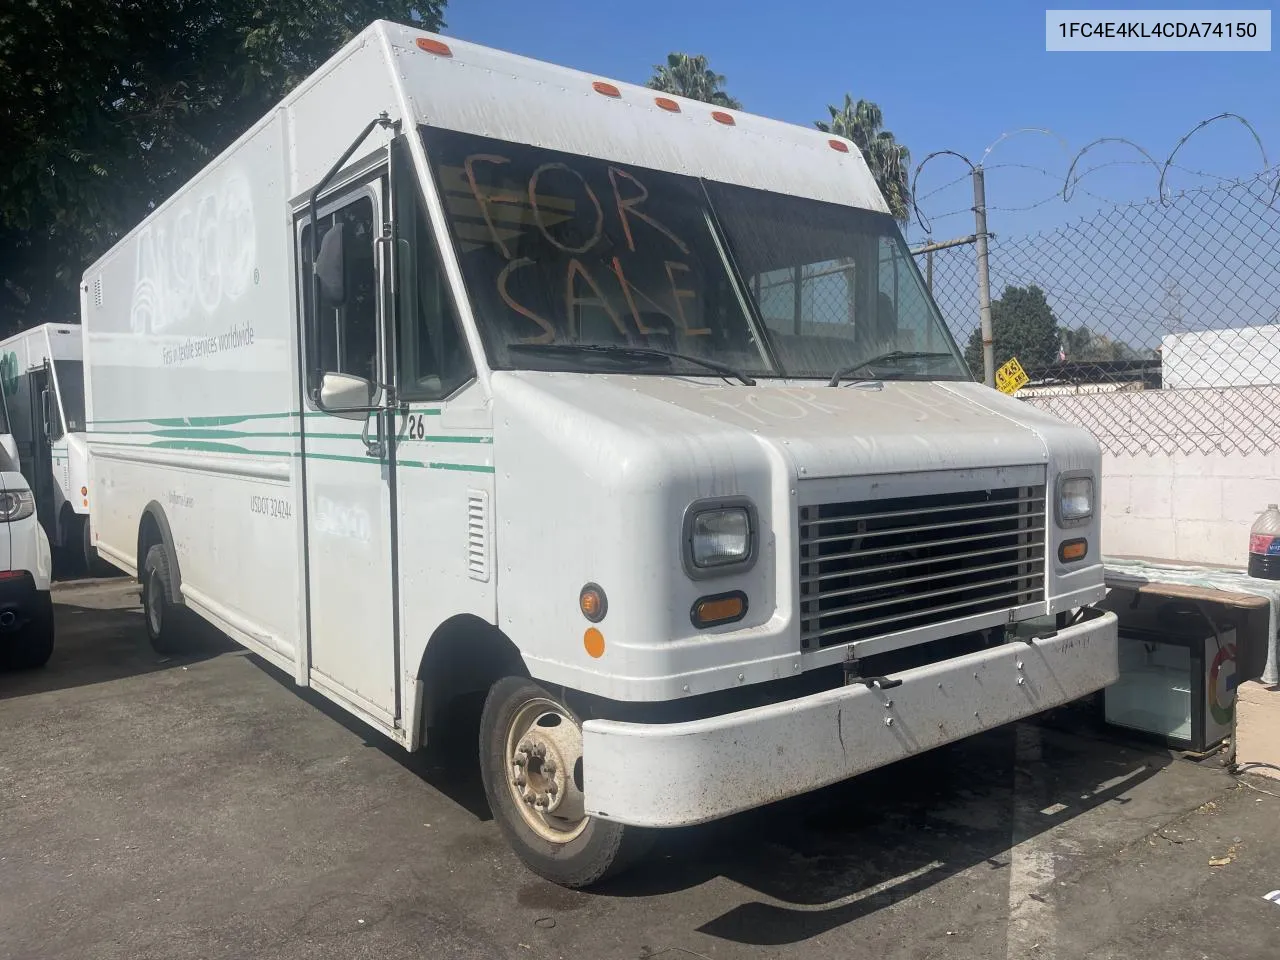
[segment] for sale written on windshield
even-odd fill
[[[1267,52],[1271,50],[1271,10],[1046,10],[1046,51],[1167,52],[1186,51]]]

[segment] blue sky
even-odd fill
[[[643,82],[670,50],[707,54],[714,69],[728,77],[727,89],[750,111],[805,125],[826,116],[825,104],[841,101],[845,92],[880,103],[887,123],[918,161],[934,149],[953,149],[976,158],[1002,133],[1022,127],[1049,127],[1076,150],[1097,137],[1122,136],[1139,142],[1161,161],[1195,123],[1226,110],[1244,115],[1257,127],[1273,164],[1280,162],[1280,53],[1047,53],[1044,49],[1044,3],[856,3],[827,0],[700,2],[696,0],[647,0],[632,4],[592,0],[452,0],[447,11],[448,34],[625,81]],[[989,158],[988,196],[994,230],[1042,230],[1099,202],[1082,192],[1069,208],[1057,201],[1017,212],[1059,190],[1069,159],[1056,140],[1024,134],[1002,144]],[[1179,165],[1221,176],[1250,175],[1262,165],[1249,132],[1234,122],[1221,121],[1190,141],[1178,157]],[[1156,173],[1127,163],[1106,168],[1084,182],[1091,194],[1124,201],[1155,194]],[[963,183],[936,193],[925,203],[938,237],[968,232],[968,215],[942,216],[971,202]],[[953,179],[964,168],[935,160],[920,177],[921,195]],[[1091,164],[1138,157],[1123,148],[1105,145],[1087,156]],[[1172,188],[1204,186],[1213,181],[1179,170],[1170,175]]]

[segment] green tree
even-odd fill
[[[668,54],[666,65],[655,65],[654,74],[646,84],[649,88],[731,109],[741,109],[741,103],[723,90],[727,78],[710,70],[707,57],[701,54],[695,55],[675,52]]]
[[[84,268],[281,99],[284,94],[372,20],[383,18],[439,30],[446,0],[102,0],[27,0],[0,5],[0,138],[6,159],[0,167],[0,334],[37,321],[74,319],[78,314],[78,281]]]
[[[1027,370],[1048,366],[1057,360],[1060,342],[1060,333],[1057,321],[1042,289],[1034,285],[1024,287],[1006,286],[1001,296],[991,303],[994,361],[996,369],[1015,356]],[[967,342],[965,356],[972,371],[977,375],[983,371],[981,335],[980,329],[975,329]]]
[[[865,100],[854,101],[847,93],[842,107],[828,106],[831,121],[818,121],[814,124],[821,130],[849,139],[858,147],[887,203],[892,214],[898,221],[905,222],[908,217],[910,197],[909,170],[910,156],[908,148],[897,142],[893,133],[885,129],[883,114],[878,104]]]

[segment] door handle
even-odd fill
[[[365,446],[366,456],[377,459],[383,459],[385,452],[385,443],[383,437],[383,419],[386,413],[386,408],[379,408],[374,415],[377,422],[377,436],[372,440],[369,435],[369,426],[371,418],[366,416],[361,434],[361,438]]]

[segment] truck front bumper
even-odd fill
[[[897,674],[900,684],[884,690],[861,682],[793,700],[689,722],[658,724],[589,720],[583,724],[584,791],[587,813],[605,819],[643,827],[673,827],[705,822],[825,786],[924,751],[1072,701],[1114,682],[1118,676],[1116,615],[1087,608],[1081,621],[1045,639],[1021,640]]]

